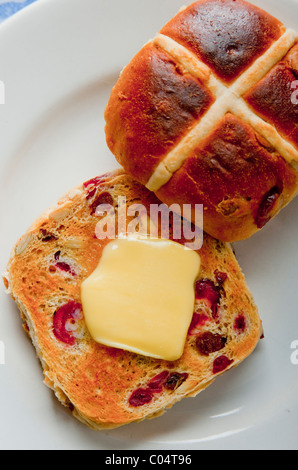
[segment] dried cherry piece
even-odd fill
[[[173,391],[177,389],[188,377],[188,373],[181,373],[175,372],[171,373],[168,371],[163,371],[151,379],[148,384],[146,388],[141,387],[135,390],[131,395],[128,401],[130,405],[136,407],[141,406],[145,404],[150,403],[153,398],[154,394],[163,392],[163,388]]]
[[[223,286],[224,282],[225,282],[228,276],[227,273],[221,272],[219,270],[215,270],[214,275],[215,273],[215,276],[218,286]]]
[[[91,179],[83,183],[83,187],[85,190],[89,188],[91,186],[98,186],[100,184],[105,182],[106,178],[105,176],[98,176],[96,177]]]
[[[57,240],[57,236],[50,232],[45,229],[40,229],[40,237],[42,242],[48,242],[53,240]]]
[[[154,391],[155,392],[160,392],[162,391],[162,387],[165,383],[167,378],[168,378],[169,373],[168,371],[164,371],[159,374],[151,379],[148,385],[148,387]]]
[[[54,314],[53,321],[53,332],[57,339],[69,345],[75,345],[75,338],[71,332],[66,329],[67,322],[75,323],[81,317],[82,313],[82,307],[80,303],[73,301],[69,301],[69,302],[60,307]]]
[[[237,316],[234,322],[234,329],[240,331],[238,332],[243,332],[245,330],[246,326],[246,320],[244,316],[244,315],[241,314]]]
[[[150,403],[153,397],[153,392],[149,388],[143,389],[145,388],[139,388],[132,393],[129,399],[129,403],[131,406],[138,407]]]
[[[83,188],[87,193],[86,199],[88,200],[92,198],[95,194],[99,186],[104,184],[106,182],[107,178],[108,175],[103,175],[91,179],[83,183]]]
[[[75,275],[76,273],[70,265],[64,261],[61,261],[60,258],[61,251],[57,251],[54,256],[55,260],[55,267],[61,270],[62,271]]]
[[[179,373],[175,372],[170,374],[165,384],[165,388],[169,390],[175,390],[188,378],[188,374],[186,373]]]
[[[56,267],[63,271],[68,272],[72,274],[73,274],[73,272],[69,264],[65,262],[57,262],[56,265]]]
[[[199,353],[204,356],[207,356],[212,353],[220,350],[224,348],[226,344],[227,340],[227,338],[222,336],[218,334],[215,334],[211,332],[204,332],[197,337],[196,342],[196,347]]]
[[[264,227],[266,224],[270,219],[270,213],[273,209],[281,193],[280,189],[276,186],[274,186],[271,190],[266,193],[263,198],[259,207],[255,220],[257,227],[260,228]]]
[[[223,355],[216,358],[213,363],[213,373],[216,374],[223,371],[224,370],[231,364],[233,363],[233,360],[228,358],[228,357]]]
[[[91,210],[91,215],[95,214],[96,210],[99,205],[108,205],[113,206],[113,199],[110,193],[106,191],[103,191],[97,196],[90,206]]]

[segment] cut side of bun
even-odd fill
[[[228,242],[247,239],[260,230],[296,197],[298,189],[298,106],[293,87],[298,75],[298,35],[264,10],[243,0],[199,0],[182,10],[160,30],[158,34],[141,49],[124,69],[112,91],[105,112],[105,128],[107,144],[121,166],[132,176],[152,191],[166,204],[204,204],[204,230],[215,238]]]

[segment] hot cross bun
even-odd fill
[[[179,12],[152,40],[148,42],[124,69],[113,89],[105,112],[107,144],[118,161],[129,174],[152,191],[166,204],[204,204],[204,230],[214,237],[229,242],[248,238],[259,230],[296,196],[298,188],[297,178],[298,160],[298,100],[295,96],[295,82],[298,89],[298,35],[270,14],[243,0],[199,0]]]
[[[252,296],[230,245],[205,235],[202,248],[198,252],[201,259],[201,267],[199,275],[195,282],[195,300],[192,320],[189,325],[183,353],[179,360],[171,361],[158,359],[101,344],[92,338],[86,324],[81,295],[81,284],[95,269],[109,240],[101,240],[96,237],[96,226],[100,218],[95,209],[99,204],[109,204],[117,210],[118,198],[126,196],[127,205],[140,203],[150,211],[150,205],[160,203],[154,194],[123,172],[119,171],[93,178],[68,193],[34,223],[14,247],[4,278],[4,282],[8,292],[19,307],[25,330],[31,339],[42,365],[45,383],[54,391],[59,401],[71,410],[76,418],[96,430],[121,426],[128,423],[158,416],[184,397],[195,396],[209,385],[221,374],[238,365],[253,352],[262,334],[262,324]],[[176,243],[184,243],[182,239]]]

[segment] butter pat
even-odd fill
[[[112,241],[104,248],[98,267],[82,284],[81,291],[82,304],[87,328],[95,341],[113,347],[123,349],[147,356],[173,361],[181,357],[183,351],[188,329],[192,318],[195,298],[194,284],[200,270],[200,256],[195,252],[171,240],[127,237]]]

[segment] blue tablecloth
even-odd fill
[[[0,23],[4,22],[3,21],[17,12],[28,5],[38,0],[16,0],[14,1],[0,0]]]

